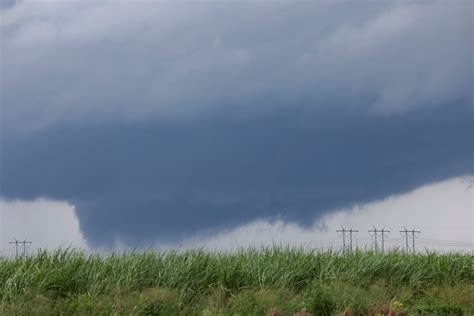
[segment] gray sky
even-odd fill
[[[474,173],[472,78],[472,5],[470,1],[438,1],[344,2],[340,1],[292,2],[224,2],[40,1],[1,2],[1,199],[29,202],[40,198],[72,204],[83,236],[91,246],[108,247],[118,239],[128,244],[182,241],[197,234],[213,234],[259,220],[279,220],[307,227],[332,211],[404,193],[428,184]]]

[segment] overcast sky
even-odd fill
[[[473,38],[472,1],[274,1],[237,1],[228,3],[217,1],[0,1],[1,50],[0,193],[4,230],[12,233],[21,221],[44,221],[50,226],[76,227],[64,232],[57,230],[53,245],[71,242],[94,248],[111,248],[118,244],[132,246],[147,244],[196,245],[197,240],[216,245],[213,238],[265,223],[285,227],[285,239],[299,241],[302,235],[342,211],[427,191],[422,199],[404,199],[409,202],[366,211],[379,221],[405,210],[393,208],[398,205],[419,213],[407,225],[417,225],[430,217],[451,213],[457,216],[448,233],[455,237],[456,226],[464,222],[472,228],[472,195],[472,185],[461,181],[474,176],[474,109],[472,96]],[[434,201],[444,200],[445,209],[432,210]],[[37,212],[18,221],[13,214]],[[472,233],[456,240],[473,243]],[[441,197],[442,185],[455,191]],[[250,234],[257,244],[266,234]],[[352,215],[350,223],[362,224]]]

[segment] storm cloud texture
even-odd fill
[[[253,2],[51,1],[10,1],[1,7],[1,198],[27,200],[42,198],[65,200],[74,205],[83,234],[91,245],[108,245],[118,239],[131,243],[180,239],[198,232],[220,230],[260,219],[281,219],[306,225],[334,209],[402,193],[431,182],[474,173],[472,78],[472,1],[440,1],[345,2],[333,1],[301,2]]]

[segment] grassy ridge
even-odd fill
[[[365,314],[372,310],[382,310],[395,304],[397,309],[409,312],[441,313],[468,315],[474,312],[474,284],[473,255],[427,253],[415,255],[393,252],[384,254],[358,251],[344,256],[340,253],[330,251],[322,252],[283,248],[246,249],[235,253],[211,253],[198,250],[179,253],[175,252],[159,253],[154,252],[113,254],[108,256],[90,255],[74,250],[62,250],[50,253],[42,252],[30,257],[11,259],[3,258],[0,262],[0,294],[2,301],[1,313],[16,314],[30,313],[59,314],[64,311],[68,314],[110,313],[137,314],[264,314],[272,308],[289,313],[305,310],[317,315],[334,314],[348,309]]]

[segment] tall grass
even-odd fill
[[[113,253],[109,255],[91,255],[79,250],[68,249],[51,252],[41,251],[32,256],[0,259],[0,297],[4,306],[31,292],[54,300],[73,297],[99,298],[117,291],[138,292],[150,289],[169,289],[184,292],[191,301],[200,294],[218,290],[232,297],[246,291],[262,291],[274,289],[284,289],[293,293],[313,293],[316,285],[318,291],[326,285],[337,284],[351,287],[348,292],[360,291],[362,297],[365,290],[380,282],[385,288],[396,289],[408,288],[415,294],[426,290],[465,284],[471,287],[474,283],[474,264],[472,255],[450,253],[444,254],[429,252],[422,254],[408,254],[396,251],[387,253],[357,251],[347,254],[334,251],[311,251],[300,249],[274,247],[270,248],[240,250],[234,253],[215,253],[198,250],[159,253],[153,252],[137,252]],[[343,294],[336,292],[336,297]],[[352,298],[352,302],[359,300]]]
[[[75,250],[59,250],[52,252],[40,251],[36,255],[11,259],[3,258],[0,262],[0,297],[4,299],[17,295],[26,289],[37,289],[43,291],[53,291],[59,293],[86,293],[93,296],[117,288],[134,290],[152,287],[179,288],[187,288],[197,292],[211,287],[238,290],[249,288],[263,289],[273,287],[284,287],[297,290],[303,288],[316,280],[322,282],[341,281],[362,284],[369,284],[381,279],[391,286],[407,286],[418,288],[430,285],[453,284],[462,281],[474,281],[473,256],[458,254],[441,254],[433,252],[414,255],[397,252],[385,253],[356,251],[347,255],[332,251],[309,251],[301,249],[275,248],[241,250],[236,253],[212,253],[201,250],[194,250],[181,253],[174,252],[158,253],[153,252],[112,254],[108,256],[91,255]]]

